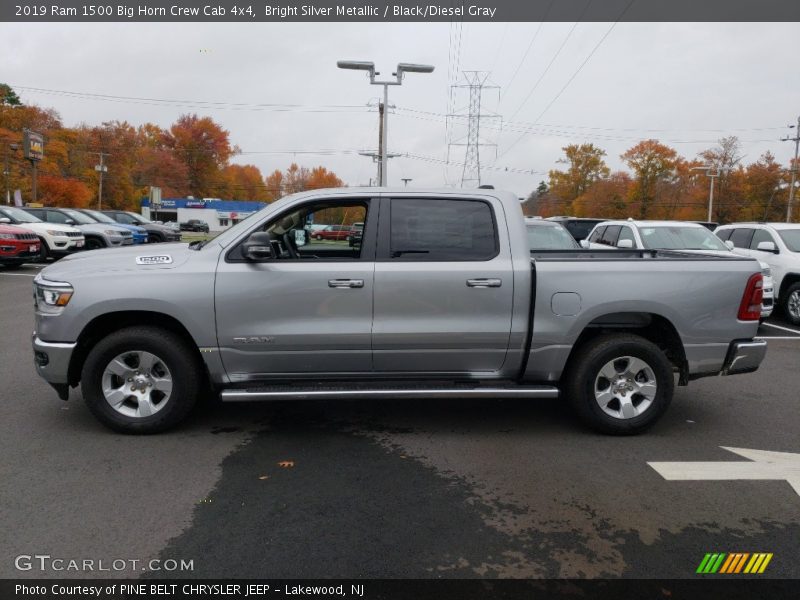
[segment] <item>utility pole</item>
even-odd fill
[[[344,69],[362,70],[368,72],[371,85],[383,85],[383,110],[381,117],[380,137],[378,150],[380,163],[379,174],[379,186],[386,186],[388,181],[388,90],[388,86],[401,86],[405,72],[423,73],[430,73],[434,71],[434,66],[408,63],[399,63],[396,70],[392,75],[396,80],[376,81],[375,77],[381,73],[375,71],[375,66],[373,62],[361,61],[337,61],[337,67]]]
[[[792,216],[792,208],[795,190],[798,166],[798,156],[800,149],[800,117],[798,117],[796,126],[794,125],[788,126],[791,128],[795,128],[795,137],[783,137],[781,141],[795,141],[795,149],[793,162],[791,166],[791,178],[787,208],[786,221],[787,223],[791,222]]]
[[[715,179],[720,176],[721,170],[718,166],[710,165],[704,165],[692,168],[689,170],[704,170],[706,175],[711,180],[710,185],[707,222],[712,222],[713,205],[714,195]]]
[[[5,149],[4,174],[6,197],[6,204],[11,205],[10,185],[10,175],[11,175],[9,158],[9,150],[16,152],[19,146],[19,145],[15,143],[10,143]]]
[[[384,185],[385,179],[384,175],[385,171],[386,155],[386,150],[384,146],[384,138],[385,140],[384,129],[386,124],[385,119],[385,114],[387,111],[386,102],[384,98],[384,102],[379,102],[379,123],[378,146],[378,164],[377,179],[380,186]],[[384,91],[388,88],[384,87]]]
[[[98,210],[102,210],[102,198],[103,184],[104,174],[108,171],[107,167],[104,163],[104,156],[110,156],[110,153],[96,152],[96,153],[99,157],[99,164],[95,165],[95,170],[99,172],[98,195]]]

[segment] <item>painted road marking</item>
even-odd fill
[[[769,323],[763,323],[764,326],[772,327],[778,329],[782,329],[780,330],[791,332],[800,335],[800,330],[796,330],[786,327],[773,324]]]
[[[16,273],[8,273],[0,272],[0,275],[13,276],[35,277],[36,276],[32,274]]]
[[[800,335],[798,336],[758,336],[754,339],[775,340],[800,340]]]
[[[749,459],[751,462],[727,462],[723,461],[707,462],[648,462],[647,464],[659,473],[664,479],[672,481],[707,480],[786,480],[800,496],[800,454],[725,447],[720,447]]]

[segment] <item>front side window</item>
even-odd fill
[[[47,210],[45,213],[45,218],[47,222],[51,223],[62,224],[66,224],[68,217],[62,213],[58,211]]]
[[[750,245],[750,242],[754,234],[754,228],[736,228],[729,238],[737,248],[748,249]]]
[[[632,243],[634,248],[636,247],[636,243],[633,232],[631,228],[627,226],[623,226],[621,229],[620,234],[617,241],[617,245],[624,240],[630,240]]]
[[[622,227],[618,225],[609,225],[606,229],[599,243],[610,246],[615,246],[619,233]]]
[[[475,200],[422,199],[392,199],[390,207],[390,257],[394,260],[435,261],[488,261],[498,254],[498,244],[492,209],[487,202]]]
[[[274,260],[358,260],[362,258],[362,240],[349,239],[347,235],[332,235],[320,236],[320,232],[349,232],[355,222],[367,222],[369,201],[360,200],[336,201],[324,200],[303,205],[280,215],[257,230],[268,232],[273,253]],[[228,257],[233,260],[245,260],[238,247]]]
[[[771,242],[775,245],[775,241],[769,232],[765,230],[761,229],[756,229],[753,236],[750,246],[750,249],[757,250],[758,244],[762,242]]]
[[[595,228],[588,240],[591,243],[598,243],[602,237],[603,233],[605,232],[606,226],[601,226],[596,228]]]

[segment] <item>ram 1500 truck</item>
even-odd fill
[[[766,353],[766,342],[755,338],[760,314],[762,278],[758,262],[750,258],[709,256],[668,251],[616,250],[563,250],[530,252],[520,201],[512,194],[494,190],[413,191],[408,189],[344,188],[301,193],[281,199],[210,241],[74,255],[44,269],[34,280],[35,309],[34,356],[37,371],[66,400],[70,388],[80,385],[84,401],[99,420],[117,431],[143,433],[161,431],[182,421],[202,392],[213,390],[225,401],[319,398],[488,398],[567,399],[587,425],[614,435],[637,433],[652,425],[668,408],[675,384],[684,385],[697,377],[755,372]],[[333,221],[344,214],[365,224],[360,245],[306,243],[308,223]]]

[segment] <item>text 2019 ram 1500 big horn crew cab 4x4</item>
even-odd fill
[[[755,339],[760,314],[762,278],[758,262],[750,258],[709,256],[667,251],[615,250],[560,250],[531,252],[518,198],[496,190],[454,191],[412,191],[407,189],[347,188],[295,194],[276,202],[210,241],[75,255],[44,269],[34,280],[36,322],[33,343],[36,369],[66,400],[69,386],[78,386],[94,416],[115,430],[138,433],[154,432],[173,426],[186,416],[200,393],[213,388],[226,401],[309,398],[454,397],[566,398],[585,422],[602,432],[620,434],[636,433],[655,423],[671,401],[676,376],[679,384],[704,376],[756,371],[766,352],[766,341]],[[308,222],[329,222],[344,211],[365,225],[359,246],[304,244]]]

